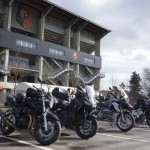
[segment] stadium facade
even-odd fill
[[[42,76],[43,78],[47,78],[51,85],[52,84],[66,86],[74,86],[75,84],[90,83],[94,84],[96,90],[100,90],[100,80],[104,75],[101,71],[101,66],[102,62],[100,46],[101,39],[108,33],[111,31],[87,19],[69,11],[49,1],[45,0],[0,0],[0,69],[10,72],[10,75],[0,79],[0,85],[1,89],[9,89],[16,76],[22,80],[20,81],[35,83],[37,82],[37,77]]]

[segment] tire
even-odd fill
[[[122,115],[120,114],[118,115],[117,120],[117,126],[121,131],[126,132],[132,129],[134,125],[134,120],[133,116],[129,113],[128,112],[124,112],[124,115],[125,121],[122,120]]]
[[[146,122],[149,127],[150,125],[150,118],[146,118]]]
[[[16,130],[8,124],[2,116],[0,123],[0,129],[3,135],[8,135],[14,132]]]
[[[91,116],[89,116],[86,118],[86,122],[87,122],[85,126],[85,124],[83,120],[82,120],[78,123],[75,125],[75,129],[78,136],[84,139],[88,139],[94,136],[97,132],[98,128],[98,124],[95,118]]]
[[[33,133],[35,138],[37,141],[38,142],[42,145],[48,145],[53,143],[60,137],[61,131],[61,126],[59,122],[60,121],[57,121],[48,117],[47,116],[48,128],[48,132],[44,131],[43,122],[44,120],[43,119],[39,119],[39,120],[35,125]]]

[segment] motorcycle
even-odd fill
[[[16,130],[23,132],[26,132],[32,134],[38,142],[42,145],[48,145],[53,143],[60,137],[61,125],[60,125],[58,117],[54,114],[52,113],[48,113],[46,109],[49,108],[50,110],[53,106],[53,100],[52,95],[49,94],[51,93],[45,93],[44,89],[33,86],[36,89],[30,88],[28,88],[26,92],[26,98],[23,93],[17,93],[15,97],[9,95],[6,97],[6,101],[5,105],[12,107],[5,112],[4,112],[2,116],[1,117],[0,128],[3,135],[8,135],[12,133]],[[42,81],[41,78],[38,78],[38,80],[42,85]]]
[[[9,74],[9,73],[0,69],[0,77],[3,77]]]
[[[95,108],[96,104],[94,98],[95,91],[94,90],[92,86],[90,86],[86,85],[84,88],[80,86],[77,86],[76,89],[75,97],[70,101],[69,100],[68,101],[69,97],[67,90],[60,88],[57,87],[53,89],[52,94],[57,100],[56,104],[55,102],[55,107],[53,107],[52,111],[57,115],[61,123],[61,125],[68,129],[71,129],[75,131],[79,137],[83,138],[84,139],[88,139],[92,137],[96,134],[98,129],[98,125],[97,120],[89,113]]]
[[[109,92],[105,100],[105,102],[98,102],[96,108],[92,113],[97,119],[99,121],[106,121],[111,123],[112,122],[116,122],[117,127],[121,130],[121,131],[126,132],[132,129],[134,124],[134,119],[131,113],[129,112],[133,109],[132,107],[129,103],[129,101],[125,92],[122,88],[118,87],[113,87],[113,89],[110,88],[111,92]],[[119,95],[119,96],[117,95],[118,93]]]
[[[148,97],[147,99],[139,100],[138,99],[134,106],[134,111],[133,109],[132,114],[134,118],[136,123],[143,123],[145,119],[146,121],[148,126],[150,126],[150,102]]]

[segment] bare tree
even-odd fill
[[[142,80],[142,85],[143,89],[147,94],[148,92],[148,96],[150,96],[150,67],[146,67],[143,69]]]
[[[110,78],[109,82],[110,86],[117,86],[118,84],[118,79],[114,78],[113,74]]]
[[[16,60],[12,62],[11,62],[10,66],[11,64],[11,69],[9,77],[10,79],[11,82],[12,80],[14,87],[14,96],[16,94],[16,90],[18,83],[22,81],[22,80],[25,75],[25,73],[22,68],[24,67],[21,65],[20,58],[20,53],[18,52],[16,52]]]

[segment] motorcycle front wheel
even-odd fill
[[[134,125],[134,120],[133,116],[129,113],[128,112],[124,112],[123,114],[124,118],[125,119],[123,119],[121,114],[118,115],[117,120],[117,126],[121,131],[126,132],[132,129]]]
[[[88,139],[94,136],[97,132],[98,128],[98,124],[95,118],[91,116],[89,116],[86,118],[86,122],[85,120],[81,120],[80,122],[75,125],[75,129],[78,136],[84,139]]]
[[[61,126],[59,122],[60,121],[54,120],[56,119],[52,119],[48,117],[47,118],[47,123],[48,129],[49,130],[45,131],[44,126],[44,120],[42,119],[39,120],[35,125],[33,133],[36,140],[42,145],[48,145],[53,143],[60,137],[61,131]]]

